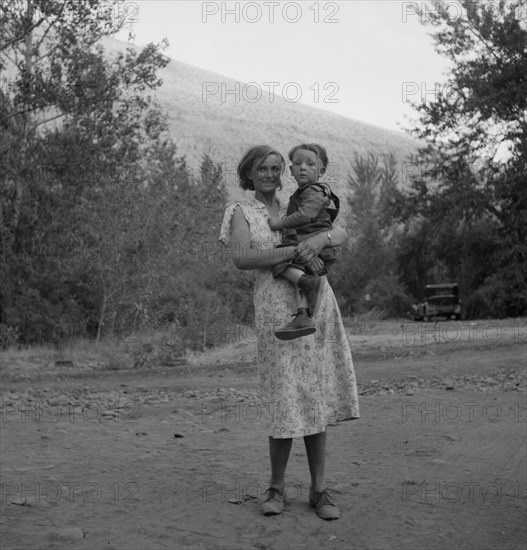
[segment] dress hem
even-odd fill
[[[342,422],[345,422],[354,420],[358,420],[362,417],[358,416],[350,416],[350,417],[338,420],[335,424],[328,424],[322,429],[319,427],[314,427],[310,429],[303,430],[303,433],[295,435],[289,434],[290,435],[282,434],[276,436],[272,434],[272,430],[269,430],[269,436],[273,439],[281,439],[300,438],[308,436],[313,435],[327,431],[328,426],[330,427],[335,426]]]

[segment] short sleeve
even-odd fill
[[[237,206],[240,206],[246,220],[249,221],[246,213],[241,203],[234,203],[226,208],[220,230],[219,241],[223,243],[224,245],[229,246],[231,245],[232,233],[232,218]]]

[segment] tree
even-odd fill
[[[156,72],[168,63],[161,46],[149,45],[141,49],[130,46],[114,54],[105,51],[100,40],[123,28],[124,21],[116,16],[115,5],[95,0],[0,0],[0,71],[3,85],[0,89],[0,346],[60,341],[86,335],[96,338],[131,338],[137,331],[151,329],[170,341],[170,353],[224,342],[228,323],[241,323],[253,318],[249,274],[240,274],[231,268],[232,260],[219,254],[218,233],[226,199],[222,170],[208,158],[203,159],[201,175],[190,174],[184,159],[179,158],[167,124],[167,117],[148,93],[162,84]]]
[[[173,184],[179,177],[164,118],[146,92],[162,84],[155,72],[169,62],[158,46],[150,45],[141,50],[131,47],[110,58],[99,41],[123,28],[124,20],[116,17],[112,5],[92,0],[39,0],[13,1],[1,0],[0,66],[3,86],[0,92],[0,152],[2,159],[0,237],[1,268],[0,323],[4,326],[16,326],[23,341],[51,340],[93,325],[99,337],[109,317],[113,328],[117,312],[134,285],[128,283],[131,278],[139,279],[144,274],[128,261],[140,248],[141,206],[145,204],[145,189],[151,189],[156,167],[164,164]]]
[[[527,7],[525,0],[476,3],[470,0],[461,0],[454,16],[447,1],[430,2],[421,11],[421,21],[435,29],[433,35],[438,53],[449,58],[453,66],[448,80],[432,101],[415,105],[420,117],[418,122],[411,130],[414,135],[428,142],[412,160],[415,170],[411,189],[407,196],[406,220],[418,217],[435,229],[430,234],[438,250],[441,242],[446,246],[434,259],[449,264],[449,275],[455,278],[480,266],[466,264],[480,256],[467,251],[467,240],[480,246],[479,239],[483,236],[482,223],[496,231],[492,236],[487,233],[488,254],[493,264],[483,278],[466,279],[462,292],[471,296],[477,288],[490,308],[484,312],[479,306],[480,315],[521,315],[527,311],[527,126],[527,31],[523,17]]]
[[[399,210],[400,193],[397,187],[397,169],[394,155],[384,155],[381,159],[372,152],[365,156],[355,155],[353,166],[354,174],[349,176],[351,191],[349,198],[350,210],[348,225],[350,236],[350,243],[339,252],[340,259],[331,275],[340,296],[344,301],[344,310],[348,313],[375,308],[384,315],[393,316],[404,314],[409,305],[405,292],[400,284],[396,269],[395,244],[398,238],[393,216]]]

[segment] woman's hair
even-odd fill
[[[318,144],[314,143],[308,144],[301,144],[296,146],[288,152],[288,158],[292,161],[295,153],[299,150],[307,150],[313,152],[318,155],[322,162],[325,169],[327,168],[328,164],[328,157],[326,149],[322,146]]]
[[[281,169],[282,174],[285,167],[285,160],[281,154],[275,149],[269,146],[263,145],[250,148],[244,155],[238,165],[237,172],[239,179],[239,185],[244,190],[254,190],[254,186],[252,180],[248,178],[250,173],[254,167],[258,167],[269,155],[274,154],[280,159]],[[281,180],[279,184],[279,190],[282,186]]]

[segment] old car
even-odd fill
[[[444,283],[442,284],[430,284],[425,286],[425,297],[424,301],[413,306],[413,312],[414,320],[427,322],[433,318],[442,317],[449,319],[453,318],[457,320],[462,318],[461,302],[459,299],[458,283]]]

